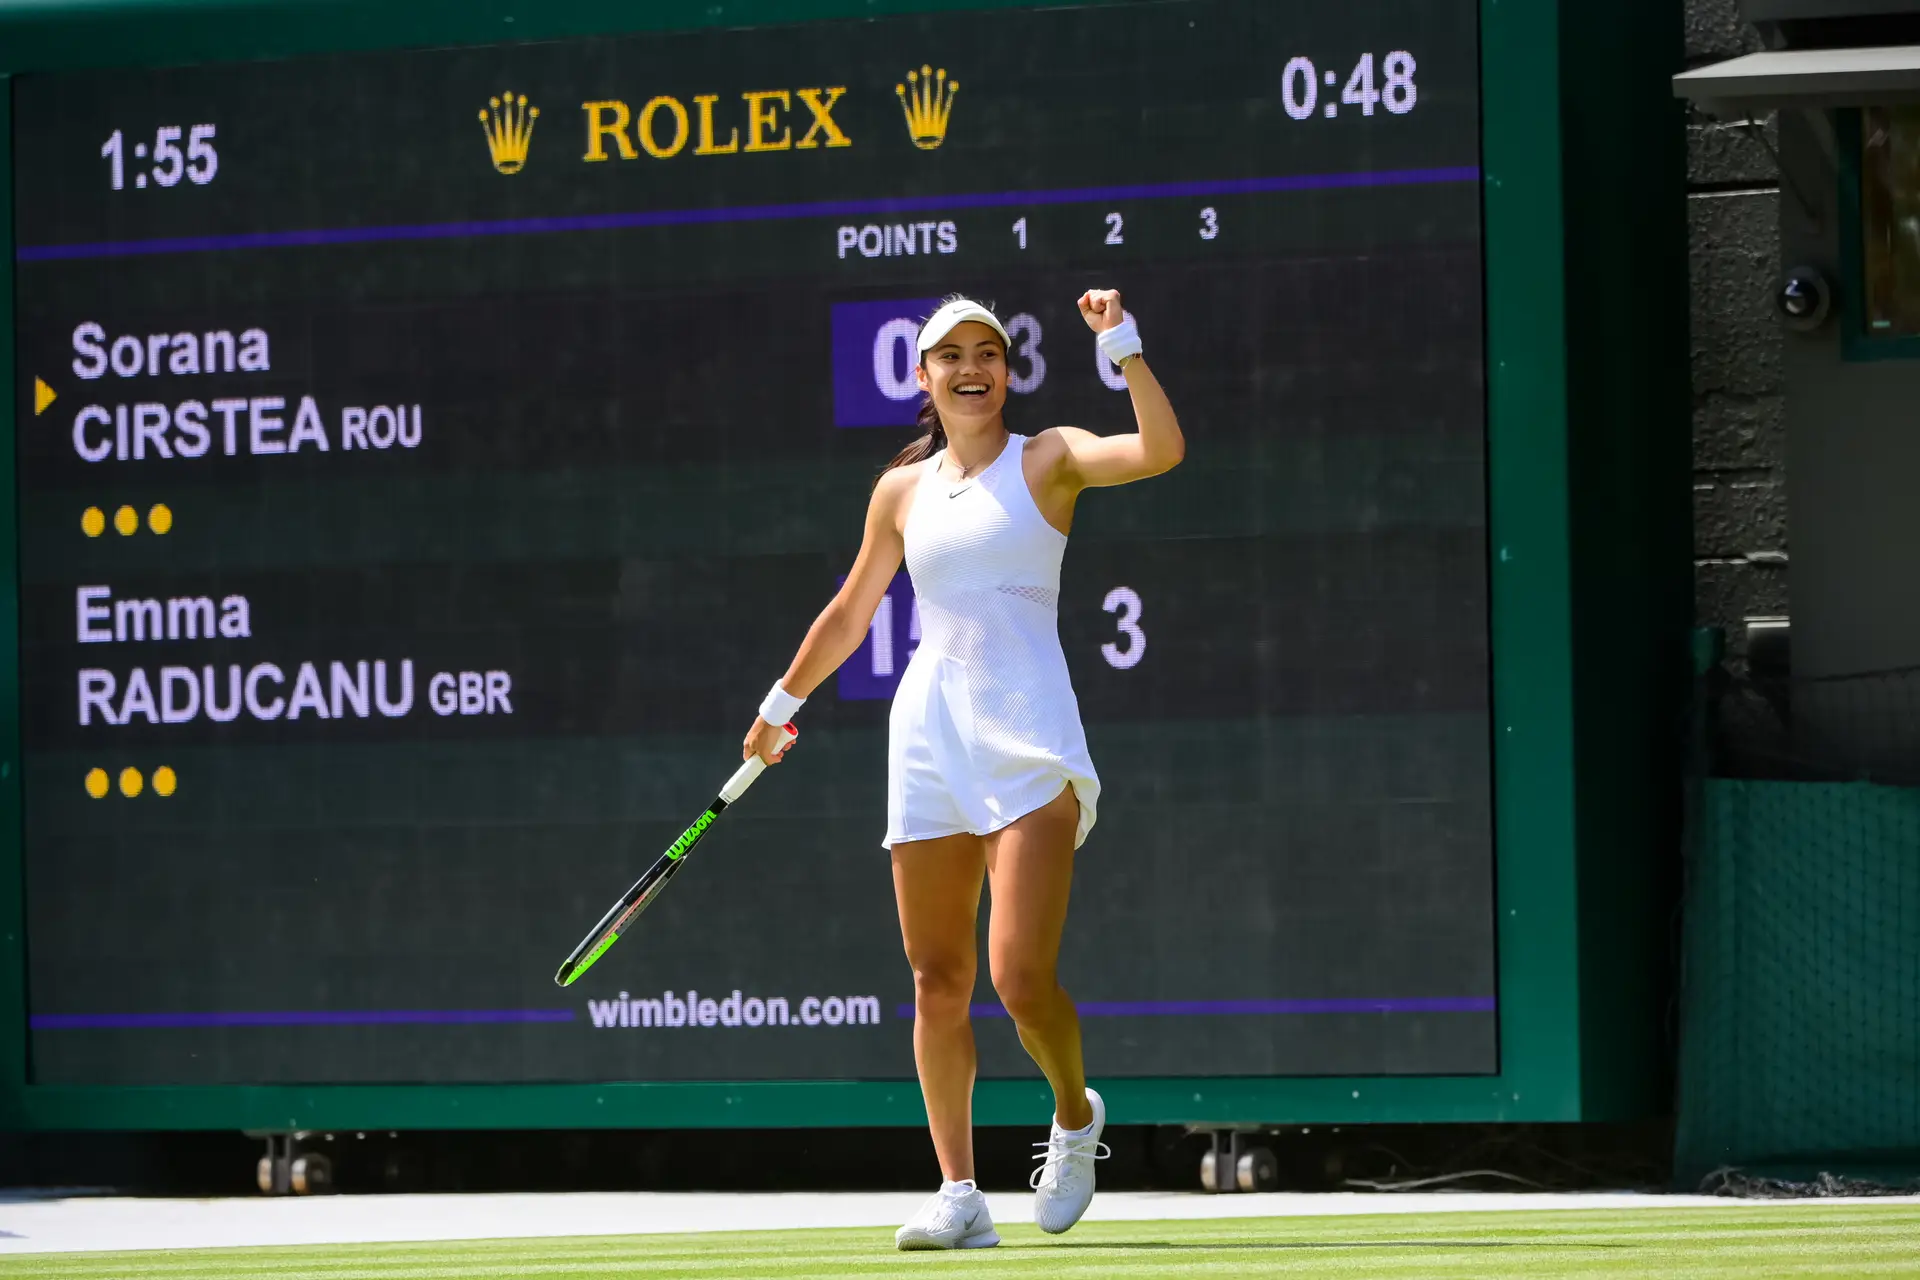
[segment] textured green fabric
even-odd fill
[[[1686,1186],[1727,1165],[1794,1178],[1829,1170],[1898,1181],[1920,1176],[1920,791],[1867,784],[1710,779],[1703,783],[1686,896],[1676,1180]]]

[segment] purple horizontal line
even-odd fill
[[[100,1014],[34,1014],[29,1023],[34,1030],[289,1026],[420,1025],[524,1023],[552,1023],[572,1021],[575,1015],[571,1009],[480,1009],[472,1010],[429,1010],[210,1012]]]
[[[387,226],[279,231],[19,247],[16,259],[28,262],[234,250],[627,229],[649,227],[885,214],[1026,205],[1219,196],[1307,190],[1475,182],[1481,176],[1476,165],[1432,168],[1264,177],[1003,192],[988,192],[562,216]]]
[[[1495,1012],[1497,1003],[1493,997],[1436,997],[1432,998],[1365,999],[1279,999],[1080,1002],[1076,1006],[1081,1017],[1216,1016],[1468,1012]],[[996,1003],[974,1003],[969,1010],[976,1017],[1007,1017],[1004,1007]],[[909,1019],[915,1013],[912,1003],[902,1003],[896,1007],[896,1016]]]

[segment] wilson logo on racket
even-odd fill
[[[709,810],[700,817],[666,852],[667,857],[677,861],[693,843],[695,843],[716,818],[715,813]]]

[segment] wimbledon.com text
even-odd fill
[[[787,996],[745,997],[738,988],[722,998],[701,995],[691,988],[681,995],[669,989],[657,997],[632,997],[622,991],[617,998],[586,1001],[594,1028],[635,1028],[837,1026],[879,1025],[881,1018],[881,1004],[877,995],[803,997],[791,1002]]]

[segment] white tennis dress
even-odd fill
[[[1076,849],[1094,826],[1099,789],[1058,633],[1058,596],[1061,564],[1067,537],[1045,521],[1028,488],[1021,461],[1026,437],[1010,434],[1003,451],[979,475],[957,482],[941,478],[944,449],[924,463],[904,530],[905,558],[916,596],[920,642],[902,676],[890,715],[888,818],[885,846],[965,832],[986,835],[1049,803],[1069,784],[1080,802]]]

